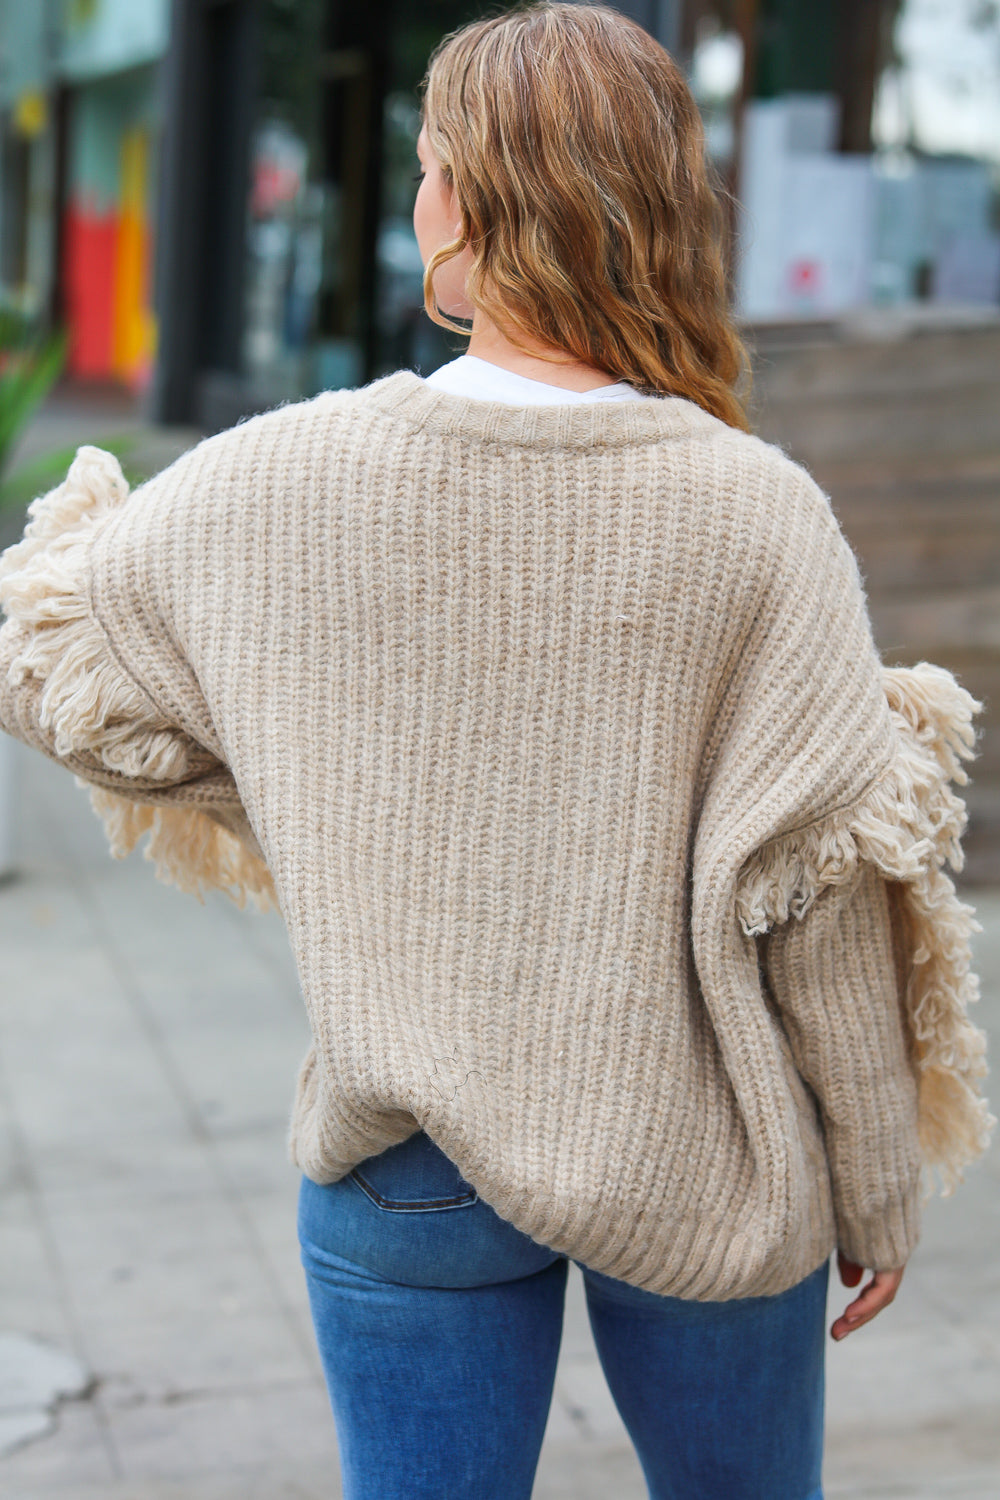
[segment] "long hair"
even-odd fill
[[[701,117],[682,73],[666,51],[636,24],[605,6],[542,2],[473,23],[446,37],[431,56],[422,105],[429,143],[456,195],[462,219],[460,237],[435,251],[424,272],[425,305],[434,322],[459,332],[469,332],[437,308],[432,279],[441,265],[470,245],[473,254],[465,292],[471,306],[482,310],[517,348],[539,341],[650,393],[687,397],[733,427],[750,427],[736,386],[749,378],[749,360],[729,310],[722,250],[722,209],[708,174]]]

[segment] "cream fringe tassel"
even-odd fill
[[[99,448],[82,446],[62,485],[32,503],[24,539],[0,556],[0,604],[25,637],[10,669],[12,687],[31,677],[43,683],[38,720],[40,729],[50,733],[56,756],[89,753],[113,774],[162,781],[165,790],[182,782],[190,766],[192,744],[182,731],[164,722],[151,702],[112,657],[104,632],[91,615],[87,582],[88,554],[97,528],[129,495],[117,458]],[[224,804],[214,813],[188,802],[148,804],[92,786],[91,803],[103,821],[114,857],[125,857],[146,832],[151,836],[145,852],[160,878],[200,897],[203,889],[224,889],[241,907],[248,898],[262,908],[274,903],[273,882],[248,830],[246,843],[224,823],[246,823],[234,805]]]
[[[242,908],[249,901],[261,911],[277,907],[275,891],[267,866],[239,837],[200,808],[189,805],[169,806],[135,802],[100,787],[90,787],[91,804],[102,821],[114,858],[123,858],[133,851],[144,834],[150,834],[143,854],[152,861],[159,879],[201,899],[205,890],[222,890]]]
[[[994,1123],[978,1085],[986,1075],[985,1036],[968,1018],[967,1007],[978,998],[978,979],[970,970],[970,936],[978,927],[971,908],[960,902],[944,865],[962,868],[960,838],[966,824],[965,807],[948,782],[967,783],[962,761],[974,755],[973,715],[981,707],[946,671],[923,662],[914,669],[886,669],[885,690],[897,736],[896,757],[856,804],[770,842],[752,856],[740,874],[736,911],[747,935],[765,934],[773,924],[802,917],[825,887],[847,883],[862,860],[875,866],[894,887],[893,911],[906,964],[905,997],[914,1057],[919,1077],[919,1119],[921,1148],[930,1188],[937,1173],[945,1196],[961,1181],[963,1167],[986,1150]]]

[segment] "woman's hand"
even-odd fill
[[[893,1301],[903,1276],[905,1267],[874,1272],[871,1280],[861,1293],[832,1325],[831,1336],[838,1341],[868,1322]],[[848,1259],[838,1250],[837,1259],[841,1282],[847,1287],[852,1288],[858,1286],[863,1274],[863,1268]]]

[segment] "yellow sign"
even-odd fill
[[[98,9],[98,0],[69,0],[68,13],[68,19],[71,26],[84,26],[90,23],[96,16]]]
[[[34,138],[44,131],[48,122],[48,107],[46,95],[39,90],[32,89],[24,91],[17,99],[13,111],[13,123],[16,133],[23,137]]]
[[[156,331],[150,307],[149,271],[150,233],[146,214],[148,193],[150,140],[148,130],[140,126],[126,132],[122,137],[120,213],[116,249],[112,343],[112,357],[115,373],[133,385],[140,386],[148,379],[155,347]]]

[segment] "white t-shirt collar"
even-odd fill
[[[475,356],[463,355],[442,367],[426,378],[426,384],[431,388],[471,399],[522,405],[582,404],[597,401],[629,401],[654,399],[623,381],[582,392],[573,391],[514,373]]]

